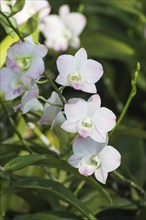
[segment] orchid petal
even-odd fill
[[[80,157],[79,159],[76,155],[72,155],[68,160],[68,163],[72,166],[76,168],[79,168],[81,160],[80,161]]]
[[[101,132],[95,128],[92,130],[91,137],[92,139],[100,143],[105,143],[106,141],[107,133],[103,132]]]
[[[105,184],[108,176],[108,173],[102,170],[101,167],[97,169],[96,170],[94,174],[96,179],[100,182],[104,184]]]
[[[93,117],[94,113],[98,110],[96,109],[99,109],[101,105],[101,100],[99,95],[98,94],[94,94],[96,95],[93,95],[89,98],[87,102],[88,108],[88,115],[91,117]]]
[[[93,119],[95,122],[96,129],[104,132],[107,132],[113,129],[116,123],[116,117],[114,113],[110,110],[104,107],[100,107],[102,108],[99,108],[96,112],[93,117]]]
[[[106,172],[110,172],[116,169],[120,166],[121,160],[121,156],[119,152],[114,148],[111,146],[106,146],[100,153],[100,155],[99,155],[102,166],[102,169]]]
[[[67,77],[63,77],[63,76],[59,74],[56,79],[55,81],[59,84],[65,86],[69,86],[70,85],[69,81]]]
[[[87,54],[85,49],[83,48],[82,48],[78,50],[75,55],[76,65],[77,70],[79,70],[83,64],[87,59]]]
[[[77,123],[75,122],[76,123],[72,123],[66,120],[61,126],[61,128],[62,128],[66,131],[73,133],[76,133],[77,131]]]
[[[87,105],[86,101],[82,99],[74,98],[75,99],[70,99],[66,105],[65,103],[65,113],[68,121],[73,122],[75,122],[85,117],[86,117],[87,113]]]
[[[96,142],[94,141],[90,138],[77,137],[74,141],[73,144],[73,153],[77,156],[81,158],[82,157],[84,157],[88,155],[94,155],[96,152]]]
[[[65,22],[66,26],[69,27],[69,28],[74,35],[80,35],[80,34],[83,30],[86,24],[86,20],[85,16],[80,13],[76,12],[71,12],[73,13],[68,14],[67,18]]]
[[[57,62],[57,68],[60,74],[65,77],[69,75],[70,73],[74,72],[75,68],[75,60],[73,56],[71,55],[62,55],[58,57]]]
[[[0,70],[0,90],[4,92],[10,92],[11,90],[10,83],[11,85],[12,80],[16,77],[14,72],[10,71],[12,70],[8,68],[4,68]]]
[[[86,60],[80,70],[83,75],[84,73],[84,76],[87,82],[90,83],[95,83],[100,79],[103,74],[103,70],[102,66],[99,62],[89,59],[87,60]]]

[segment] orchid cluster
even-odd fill
[[[59,9],[59,15],[55,14],[50,14],[51,8],[51,7],[47,0],[40,0],[42,1],[35,0],[31,1],[29,0],[25,0],[25,4],[23,8],[23,9],[13,16],[16,21],[17,25],[21,25],[26,22],[28,18],[35,15],[37,12],[39,15],[39,28],[40,30],[43,34],[46,40],[45,39],[45,44],[47,47],[52,49],[56,51],[63,51],[67,50],[69,46],[73,47],[74,48],[78,48],[80,44],[80,41],[79,36],[85,27],[86,23],[86,19],[84,15],[78,12],[70,12],[70,9],[68,5],[62,5]],[[2,11],[9,13],[10,13],[11,9],[11,8],[16,2],[16,0],[0,0]]]
[[[116,123],[116,116],[112,111],[105,107],[101,107],[101,101],[100,96],[95,92],[97,92],[95,84],[103,75],[103,67],[99,62],[87,58],[87,54],[84,48],[79,49],[74,56],[72,55],[62,55],[57,58],[57,67],[59,74],[56,79],[57,83],[64,87],[69,86],[77,90],[81,90],[88,93],[94,93],[87,101],[81,98],[70,98],[67,102],[60,92],[64,102],[62,102],[58,93],[60,89],[53,91],[43,108],[42,103],[38,100],[39,96],[39,91],[37,83],[40,79],[45,70],[43,58],[47,53],[47,49],[44,45],[36,44],[28,38],[23,42],[17,42],[11,46],[8,50],[6,61],[6,67],[1,69],[0,78],[1,82],[0,86],[0,90],[4,92],[5,100],[12,100],[21,95],[21,103],[14,108],[15,111],[20,108],[24,114],[30,111],[43,111],[40,119],[38,122],[39,125],[51,125],[51,129],[57,124],[61,125],[61,128],[68,132],[77,134],[77,136],[73,142],[73,155],[68,159],[68,163],[79,170],[80,174],[87,176],[94,174],[96,179],[102,183],[105,183],[109,172],[115,170],[120,164],[120,155],[118,151],[111,146],[108,145],[108,132],[112,130]]]
[[[47,54],[48,48],[52,48],[57,51],[64,51],[70,46],[78,48],[80,44],[79,36],[83,30],[86,24],[86,20],[85,16],[78,12],[71,12],[68,5],[61,6],[59,10],[59,15],[48,15],[50,12],[50,6],[47,0],[37,1],[39,2],[26,0],[23,9],[14,15],[18,25],[20,25],[27,21],[27,19],[37,13],[39,14],[39,26],[46,39],[45,46],[41,44],[35,44],[30,36],[25,38],[23,42],[19,41],[11,45],[7,52],[6,63],[6,67],[2,68],[0,74],[0,89],[4,94],[5,100],[13,100],[21,96],[19,104],[14,107],[14,111],[21,110],[23,114],[33,111],[38,111],[42,113],[38,125],[50,125],[51,129],[57,125],[66,131],[77,135],[73,142],[73,155],[68,159],[68,163],[77,169],[81,175],[88,176],[94,174],[97,180],[105,184],[109,172],[113,171],[119,167],[121,157],[118,151],[108,144],[108,132],[112,130],[116,124],[116,116],[112,111],[105,107],[101,107],[101,99],[97,91],[95,83],[99,81],[103,74],[103,68],[100,63],[92,59],[88,59],[86,50],[81,48],[73,55],[64,54],[59,56],[56,62],[59,74],[55,80],[57,84],[61,85],[60,89],[55,85],[54,90],[47,100],[39,95],[39,90],[38,85],[45,71],[45,65],[43,59]],[[93,94],[87,101],[80,97],[67,100],[63,97],[62,91],[67,85],[77,90]],[[13,0],[9,1],[1,1],[2,10],[9,13],[10,5],[14,5],[16,1]],[[43,107],[43,105],[40,99],[46,102]]]

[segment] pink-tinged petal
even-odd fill
[[[91,155],[95,155],[96,153],[96,142],[94,141],[90,138],[77,137],[74,141],[73,144],[73,152],[76,156],[80,158],[83,157]]]
[[[10,92],[11,90],[10,83],[11,85],[12,80],[17,76],[14,75],[16,74],[12,72],[11,69],[7,68],[2,68],[0,71],[0,90],[4,92]]]
[[[70,86],[70,83],[67,77],[63,77],[63,76],[59,74],[56,79],[55,82],[56,82],[61,85],[66,86]]]
[[[113,129],[116,124],[116,117],[114,113],[110,110],[104,107],[100,107],[102,108],[99,108],[95,114],[94,113],[93,119],[95,123],[96,129],[104,132],[107,132]]]
[[[99,155],[101,163],[102,169],[106,172],[110,172],[116,169],[120,166],[121,162],[121,156],[119,152],[114,148],[111,146],[106,146],[100,153]]]
[[[89,136],[91,136],[91,130],[84,128],[78,127],[78,132],[80,135],[81,136],[85,138]]]
[[[96,166],[92,164],[91,165],[85,161],[87,160],[83,158],[79,167],[79,172],[81,175],[88,176],[92,175],[95,171],[96,170]]]
[[[80,70],[84,77],[88,83],[95,83],[100,79],[103,74],[103,68],[101,64],[96,61],[89,59],[85,62],[84,63]]]
[[[83,86],[82,91],[90,93],[96,93],[97,91],[95,84],[91,84],[91,83],[84,82]]]
[[[68,159],[68,163],[72,166],[76,168],[79,168],[81,161],[81,159],[74,155],[73,155]]]
[[[78,90],[82,90],[82,89],[84,86],[85,85],[81,82],[77,82],[71,81],[71,84],[74,89]]]
[[[39,44],[40,45],[35,45],[33,51],[32,52],[32,56],[35,57],[41,57],[41,58],[45,56],[47,54],[48,48],[47,50],[46,46]]]
[[[80,35],[80,34],[83,30],[86,24],[86,20],[85,16],[80,13],[76,12],[71,12],[73,13],[68,14],[67,18],[65,22],[66,25],[71,31],[74,35]]]
[[[71,55],[62,55],[58,57],[57,62],[57,68],[59,72],[63,77],[67,77],[69,74],[74,72],[75,68],[75,63],[76,65],[75,60],[75,58]]]
[[[23,114],[25,114],[29,111],[31,110],[34,111],[43,110],[43,107],[41,103],[35,98],[25,103],[22,103],[21,108]]]
[[[83,48],[82,48],[78,50],[75,55],[76,65],[76,69],[79,70],[83,64],[87,59],[87,54],[85,49]]]
[[[31,66],[25,74],[29,77],[33,79],[37,79],[43,74],[44,70],[45,66],[44,68],[44,63],[42,59],[41,58],[37,58],[34,60],[33,61]]]
[[[108,176],[108,173],[102,170],[101,166],[100,168],[96,169],[95,173],[94,174],[96,179],[100,182],[104,184],[105,184]]]
[[[77,123],[72,123],[66,120],[61,126],[61,128],[68,132],[75,133],[77,132]]]
[[[86,117],[87,115],[87,105],[86,101],[82,99],[74,98],[75,99],[70,99],[66,105],[65,103],[65,113],[68,121],[72,122],[76,122],[81,119]],[[73,104],[70,103],[73,102],[77,102]]]
[[[105,143],[107,139],[107,134],[103,132],[101,132],[95,128],[92,130],[91,137],[92,139],[100,143]]]
[[[9,57],[6,57],[6,66],[16,73],[19,73],[20,72],[20,68],[18,66],[16,62],[16,60],[9,59]]]
[[[88,108],[88,116],[93,117],[94,113],[98,110],[96,109],[99,109],[101,105],[101,100],[99,95],[98,94],[94,94],[96,95],[93,95],[89,98],[87,102]]]

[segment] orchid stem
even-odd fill
[[[52,80],[47,72],[45,72],[45,74],[51,85],[57,93],[60,98],[60,100],[61,100],[63,105],[65,105],[66,102],[65,101],[62,95],[62,94],[58,88]]]
[[[134,79],[132,79],[131,84],[132,88],[130,94],[126,103],[121,113],[121,114],[118,119],[116,125],[112,131],[110,132],[109,137],[114,133],[119,125],[123,119],[125,115],[132,100],[136,94],[137,90],[136,86],[137,80],[140,70],[140,64],[138,61],[137,66],[134,76]]]
[[[46,103],[47,103],[55,107],[62,107],[60,108],[64,107],[61,105],[52,103],[47,100],[43,97],[42,96],[38,96],[37,98],[45,102]]]
[[[40,81],[36,81],[38,85],[39,84],[43,84],[48,83],[48,79]]]

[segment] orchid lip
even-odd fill
[[[81,78],[80,74],[76,71],[76,72],[70,74],[69,79],[70,77],[70,81],[78,82],[82,79]]]
[[[81,125],[85,128],[91,128],[92,126],[92,122],[90,118],[88,117],[84,119],[81,123]]]
[[[22,71],[26,71],[30,68],[32,60],[32,58],[28,56],[23,56],[25,57],[18,57],[16,60],[16,62],[18,66]]]

